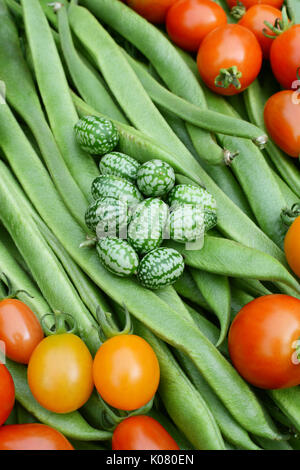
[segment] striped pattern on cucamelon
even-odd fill
[[[161,196],[167,194],[173,187],[175,183],[175,174],[173,168],[167,163],[157,159],[155,159],[147,162],[142,165],[138,171],[137,180],[137,184],[140,190],[144,195],[149,196]]]
[[[135,206],[140,203],[143,199],[142,195],[136,186],[130,182],[122,178],[112,175],[100,175],[93,181],[91,190],[93,198],[96,199],[100,197],[113,197],[122,201],[127,202],[128,206]]]
[[[134,183],[137,178],[137,174],[140,167],[141,166],[139,162],[130,156],[120,152],[112,152],[105,155],[101,160],[99,166],[100,172],[104,175],[113,175],[118,176],[127,180]]]
[[[129,243],[125,240],[119,238],[108,237],[99,239],[96,248],[101,262],[105,267],[106,269],[118,276],[122,277],[126,277],[134,275],[137,271],[139,263],[139,259],[136,253]]]
[[[103,155],[113,150],[119,142],[119,135],[118,131],[112,122],[104,118],[93,116],[85,116],[78,121],[74,126],[76,139],[82,149],[91,154],[99,155]]]
[[[162,247],[149,252],[141,261],[138,270],[138,281],[145,287],[153,290],[165,287],[177,281],[184,271],[184,262],[183,258],[179,252],[171,248],[166,248]]]
[[[197,205],[204,210],[204,217],[205,229],[206,231],[214,227],[217,223],[217,206],[216,201],[212,195],[205,189],[200,187],[189,184],[179,184],[174,187],[171,191],[168,197],[168,203],[172,209],[176,208],[179,205],[186,204],[190,204]]]
[[[93,231],[97,231],[97,235],[106,234],[117,236],[120,230],[127,226],[128,220],[127,207],[127,203],[111,197],[102,197],[90,204],[85,214],[85,222],[88,228]]]
[[[204,217],[204,211],[199,205],[185,204],[176,207],[171,213],[169,219],[169,223],[170,237],[171,239],[181,243],[192,242],[202,238],[205,230]]]
[[[129,242],[139,254],[144,254],[160,246],[163,240],[165,227],[168,220],[169,210],[168,206],[161,200],[156,198],[148,198],[139,204],[132,215],[132,218],[128,228],[128,240]]]

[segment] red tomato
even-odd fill
[[[0,450],[74,450],[73,446],[70,443],[60,432],[46,425],[34,423],[33,424],[29,424],[7,425],[0,428]]]
[[[287,260],[289,265],[295,274],[300,278],[300,217],[297,217],[290,227],[286,235],[284,243],[284,248]]]
[[[159,363],[153,350],[149,344],[141,337],[134,335],[120,335],[107,340],[99,349],[94,359],[93,372],[95,385],[102,398],[113,407],[124,410],[132,410],[137,409],[147,404],[154,395],[158,387],[160,375]]]
[[[269,5],[263,5],[256,5],[250,8],[241,19],[238,23],[239,24],[249,29],[254,33],[256,37],[259,42],[262,49],[264,58],[269,58],[270,49],[274,40],[276,37],[274,34],[274,39],[268,38],[263,34],[263,30],[266,29],[268,34],[272,34],[271,30],[268,29],[264,23],[265,20],[273,25],[278,17],[279,18],[282,19],[282,15],[281,11]]]
[[[260,4],[264,4],[272,6],[276,8],[280,8],[282,5],[284,0],[227,0],[227,3],[230,8],[237,6],[237,2],[240,1],[246,8],[247,9],[255,5]]]
[[[30,359],[27,373],[29,386],[34,397],[44,408],[57,413],[67,413],[76,410],[85,404],[91,394],[93,389],[92,366],[93,362],[92,357],[84,342],[76,335],[67,333],[50,336],[44,339],[37,347],[34,351]]]
[[[246,28],[242,26],[234,24],[227,24],[229,25],[219,27],[211,32],[205,37],[200,46],[197,58],[197,63],[200,75],[207,86],[217,93],[225,95],[233,95],[239,93],[249,86],[256,78],[260,70],[262,62],[262,52],[259,44],[254,34]],[[238,88],[231,83],[228,87],[218,87],[215,83],[220,74],[222,69],[229,69],[235,67],[241,74],[239,78],[240,88]]]
[[[223,9],[217,4],[210,0],[178,0],[168,11],[166,21],[167,32],[172,40],[183,49],[190,51],[197,51],[203,38],[211,31],[217,27],[222,25],[227,24],[227,18]]]
[[[7,357],[19,363],[28,364],[31,355],[36,347],[44,337],[43,331],[39,322],[35,315],[27,305],[20,301],[15,299],[6,299],[0,302],[0,340],[5,342]]]
[[[165,19],[167,12],[171,5],[172,5],[178,0],[126,0],[127,4],[138,13],[149,21],[155,23],[163,23]]]
[[[228,342],[230,356],[234,366],[245,380],[255,386],[266,389],[275,389],[292,387],[300,384],[300,365],[297,359],[296,347],[300,348],[300,300],[290,296],[278,294],[274,294],[255,299],[242,308],[232,323],[229,333]]]
[[[10,373],[4,364],[0,364],[0,426],[6,421],[10,414],[13,408],[15,400],[15,392],[14,383]]]
[[[297,80],[297,70],[300,66],[300,25],[297,24],[291,27],[277,37],[273,42],[270,52],[270,59],[272,70],[276,78],[283,88],[288,89],[292,89],[293,82]]]
[[[264,113],[264,118],[266,127],[271,137],[280,148],[292,157],[297,158],[300,154],[300,101],[296,92],[288,90],[284,90],[272,95],[268,100],[265,106]]]
[[[180,450],[177,444],[167,431],[163,428],[159,422],[148,416],[139,415],[137,416],[129,417],[121,422],[116,428],[113,434],[112,443],[112,449],[115,450]]]

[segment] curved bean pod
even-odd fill
[[[206,310],[210,310],[210,308],[206,301],[200,292],[192,276],[187,268],[186,268],[182,276],[178,279],[174,285],[175,289],[179,295],[187,299],[197,305],[198,305]]]
[[[293,424],[298,431],[300,431],[300,387],[292,387],[292,388],[273,390],[267,392],[272,399],[280,409],[288,418]]]

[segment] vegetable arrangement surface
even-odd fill
[[[299,86],[300,70],[300,9],[295,0],[265,0],[219,0],[75,0],[49,3],[45,0],[0,0],[0,450],[109,450],[288,450],[299,449],[300,320],[300,167]]]

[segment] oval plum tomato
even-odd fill
[[[166,19],[166,25],[167,31],[170,37],[177,45],[186,50],[191,51],[197,51],[203,38],[211,31],[217,27],[222,25],[227,24],[227,18],[223,9],[217,4],[210,0],[178,0],[168,11]]]
[[[291,27],[279,35],[273,42],[270,52],[270,61],[273,72],[277,80],[284,89],[292,89],[293,82],[297,80],[297,71],[300,66],[300,25],[298,24]]]
[[[283,90],[271,96],[266,103],[264,110],[264,119],[267,130],[270,136],[280,148],[290,156],[295,158],[300,156],[300,101],[295,94],[296,92],[289,90]]]
[[[148,416],[139,415],[137,416],[129,417],[121,422],[116,428],[113,434],[112,443],[112,450],[179,450],[179,447],[174,440],[158,421]]]
[[[19,300],[15,299],[5,299],[0,302],[0,340],[5,341],[6,350],[6,354],[8,358],[19,363],[28,364],[32,352],[44,337],[43,331],[37,318],[28,306]]]
[[[274,40],[276,37],[274,34],[274,39],[269,38],[264,35],[263,30],[266,30],[267,33],[272,35],[271,29],[270,31],[264,23],[266,21],[273,25],[278,18],[282,20],[282,14],[280,10],[268,5],[261,4],[263,5],[255,5],[249,9],[239,21],[238,24],[247,28],[252,31],[255,35],[262,49],[264,58],[269,59],[270,49]]]
[[[295,219],[295,220],[290,227],[285,237],[284,246],[285,254],[289,265],[295,274],[300,278],[300,216]]]
[[[155,394],[159,384],[160,372],[158,360],[151,346],[141,337],[134,335],[121,335],[110,338],[99,349],[94,359],[93,370],[94,382],[97,389],[102,398],[109,404],[114,407],[123,410],[134,410],[146,405]]]
[[[91,394],[93,389],[92,366],[93,362],[91,354],[82,340],[76,335],[67,333],[50,336],[42,340],[33,353],[30,359],[28,367],[28,383],[32,393],[37,401],[45,408],[56,413],[67,413],[78,409],[87,401]]]
[[[15,400],[15,389],[13,380],[10,373],[4,364],[0,364],[0,426],[6,421],[10,414],[13,408]]]
[[[264,4],[272,6],[276,8],[280,8],[282,5],[284,0],[226,0],[229,7],[230,8],[237,6],[237,2],[239,1],[244,5],[246,9],[248,9],[253,6],[259,4]]]
[[[300,300],[287,295],[275,294],[260,297],[252,301],[243,307],[235,318],[231,326],[228,338],[229,352],[233,364],[243,378],[251,384],[264,389],[275,389],[292,387],[300,384],[300,367],[297,352],[300,359]]]
[[[163,23],[165,19],[167,12],[171,5],[172,5],[178,0],[126,0],[126,3],[134,10],[149,21],[153,23]]]
[[[233,95],[239,93],[248,87],[256,78],[260,70],[262,63],[262,53],[261,48],[254,34],[248,29],[236,24],[229,24],[217,28],[211,32],[205,37],[200,46],[197,58],[197,63],[200,75],[207,86],[217,93],[225,95]]]
[[[0,428],[0,450],[74,450],[73,446],[70,443],[60,432],[46,425],[35,423],[31,424],[27,424],[7,425]]]

